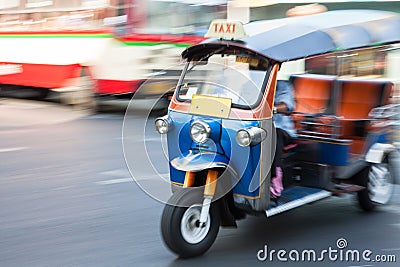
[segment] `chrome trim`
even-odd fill
[[[373,202],[381,204],[387,204],[391,198],[394,188],[392,175],[390,171],[389,163],[380,163],[378,164],[372,164],[369,174],[368,186],[368,190],[370,198]]]
[[[210,162],[199,164],[194,165],[190,164],[185,164],[187,165],[180,164],[173,160],[172,159],[171,164],[175,169],[182,171],[196,172],[208,169],[217,168],[228,168],[228,165],[222,162]]]
[[[219,168],[223,168],[229,171],[232,175],[238,179],[239,178],[238,174],[231,166],[224,162],[216,162],[212,161],[201,163],[193,164],[192,161],[196,159],[196,157],[203,155],[201,154],[203,153],[194,154],[190,153],[189,155],[185,157],[185,162],[181,164],[180,160],[184,158],[178,157],[170,161],[171,166],[177,170],[186,172],[188,171],[192,172],[196,172],[208,169]],[[215,154],[213,153],[208,153],[211,154]]]
[[[374,108],[370,111],[368,115],[371,117],[373,117],[375,119],[387,119],[392,118],[399,114],[400,108],[400,104],[391,104],[383,106]]]
[[[190,136],[194,142],[199,143],[205,143],[208,139],[209,138],[211,133],[211,129],[209,125],[203,121],[197,120],[192,123],[190,127]],[[192,128],[197,124],[201,125],[204,129],[206,134],[206,138],[201,142],[197,142],[199,141],[194,140],[192,133]]]
[[[201,213],[202,205],[198,204],[194,204],[187,209],[183,215],[180,224],[180,228],[181,234],[184,240],[190,244],[194,245],[199,243],[203,241],[206,237],[211,227],[211,219],[209,213],[205,215],[206,217],[205,222],[203,227],[199,227],[197,224],[200,219]]]
[[[257,127],[248,127],[250,128],[242,129],[238,130],[236,134],[236,141],[238,144],[238,145],[243,147],[246,146],[251,146],[256,145],[260,143],[267,137],[267,133],[264,129]],[[250,137],[250,143],[247,145],[243,145],[237,140],[239,140],[238,135],[240,131],[244,131],[248,133]]]
[[[310,203],[326,198],[332,195],[332,193],[328,191],[322,190],[321,191],[304,197],[287,203],[281,205],[273,208],[271,208],[265,211],[267,217],[270,217],[277,214],[296,208],[304,205]]]
[[[366,155],[365,158],[366,161],[370,163],[374,163],[377,164],[382,163],[383,160],[385,155],[396,150],[396,148],[391,144],[375,143],[369,150]]]
[[[297,137],[299,139],[304,139],[308,140],[321,142],[330,143],[341,145],[347,145],[351,144],[352,140],[348,139],[339,139],[322,137],[318,136],[314,136],[308,135],[298,134]]]
[[[171,118],[167,115],[166,115],[162,117],[158,117],[155,121],[155,127],[157,132],[161,134],[165,134],[168,133],[169,130],[173,127],[173,123]],[[158,130],[157,125],[157,121],[161,121],[160,120],[166,123],[167,127],[167,131],[164,133],[162,133]]]

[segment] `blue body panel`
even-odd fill
[[[375,143],[384,143],[382,144],[390,143],[390,135],[388,131],[388,129],[386,129],[386,130],[373,133],[372,132],[369,136],[368,134],[367,145],[366,153]]]
[[[172,183],[183,184],[185,176],[185,165],[187,170],[196,169],[196,166],[210,162],[222,163],[228,165],[237,173],[239,180],[234,179],[236,184],[233,189],[233,193],[251,197],[258,196],[259,192],[259,184],[252,186],[256,181],[260,181],[260,167],[259,163],[261,152],[261,145],[246,147],[239,146],[236,141],[236,132],[240,129],[260,125],[259,121],[243,121],[208,117],[169,111],[169,116],[173,122],[173,126],[169,131],[167,136],[168,140],[168,146],[169,160],[179,163],[180,170],[176,169],[170,162],[170,177]],[[190,126],[195,120],[200,120],[209,124],[211,131],[210,139],[206,142],[200,145],[194,142],[190,136]]]
[[[350,157],[350,148],[351,142],[347,143],[343,142],[343,143],[318,142],[319,146],[319,155],[320,163],[323,163],[331,165],[340,166],[348,166],[350,163],[349,159]],[[367,137],[364,154],[376,143],[389,143],[389,138],[388,134],[385,130],[384,132],[374,133],[370,133]]]
[[[350,145],[352,143],[331,143],[319,142],[319,147],[320,163],[323,163],[331,165],[342,166],[347,166],[349,161],[349,157]]]

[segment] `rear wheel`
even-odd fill
[[[199,222],[203,198],[203,191],[199,188],[184,188],[174,193],[174,194],[169,200],[163,211],[161,222],[161,232],[165,243],[169,249],[183,258],[194,257],[204,254],[212,245],[215,240],[219,230],[220,222],[220,217],[215,203],[212,203],[211,205],[206,224],[200,227]]]
[[[369,167],[368,171],[364,172],[365,176],[360,178],[363,180],[361,185],[366,187],[365,189],[358,192],[358,200],[360,205],[363,210],[367,211],[371,211],[375,209],[379,205],[383,205],[388,203],[392,195],[394,187],[393,182],[393,177],[389,163],[387,158],[385,161],[381,163],[373,164]]]

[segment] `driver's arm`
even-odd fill
[[[278,113],[287,113],[289,111],[288,106],[285,102],[280,102],[276,104],[275,105],[275,112]]]
[[[274,106],[275,106],[276,113],[280,113],[285,114],[289,113],[293,111],[295,107],[294,95],[293,88],[289,82],[285,81],[278,81],[275,98],[275,102]]]

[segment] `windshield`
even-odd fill
[[[178,99],[182,101],[190,101],[193,95],[204,95],[232,99],[232,104],[237,106],[248,107],[253,107],[260,101],[263,93],[263,85],[269,65],[268,62],[258,57],[246,54],[207,54],[207,61],[203,58],[187,62],[186,71],[178,88]]]

